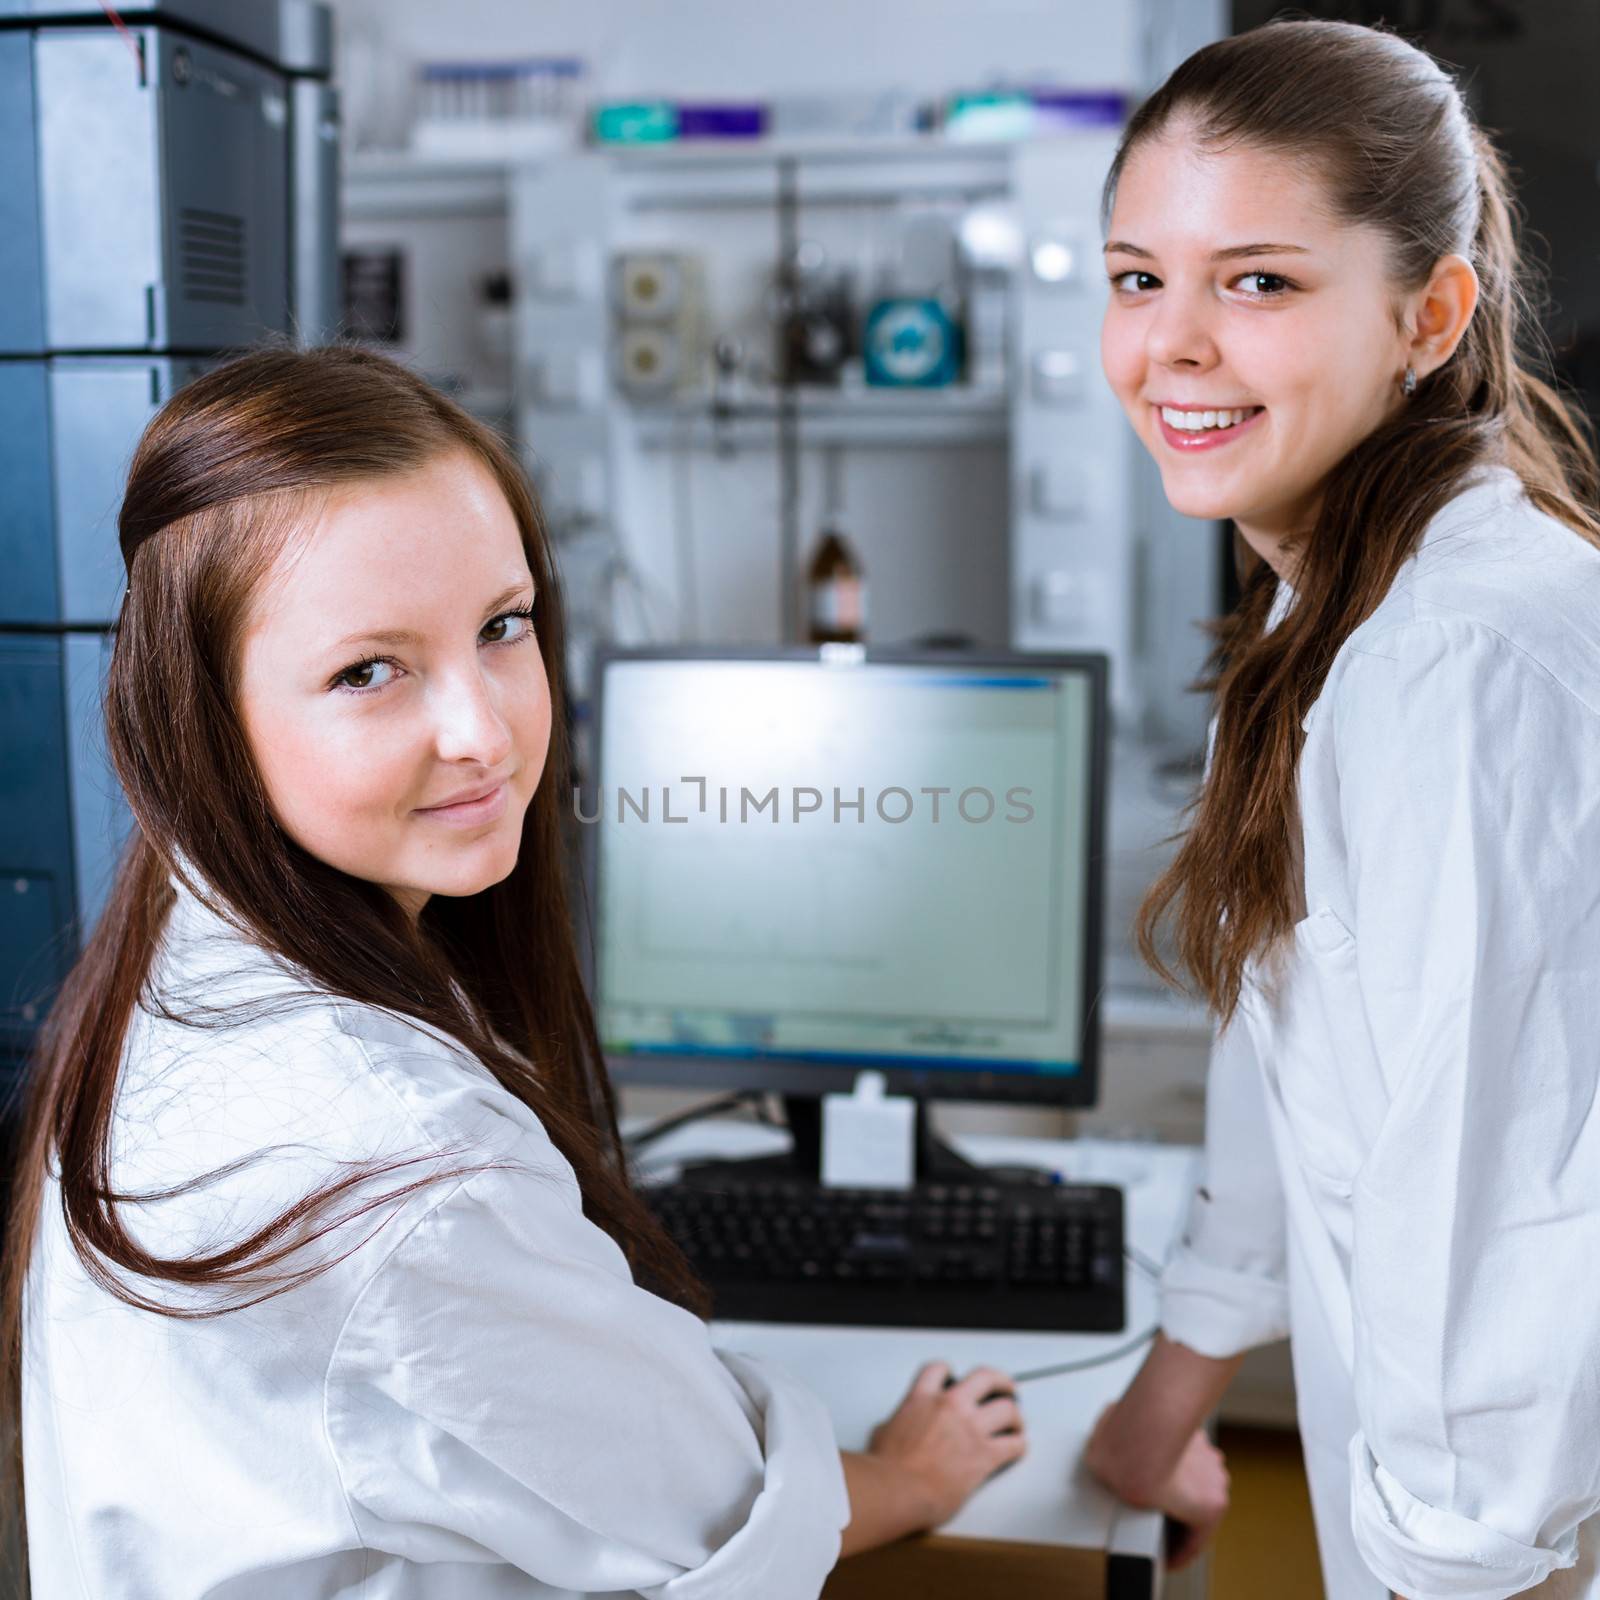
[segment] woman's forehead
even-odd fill
[[[260,592],[252,623],[260,627],[293,622],[319,626],[321,619],[404,611],[411,615],[448,607],[465,594],[502,591],[510,580],[527,582],[528,569],[518,521],[491,473],[473,457],[462,454],[438,459],[410,473],[341,486],[327,497],[318,514],[286,540]]]
[[[1285,242],[1317,247],[1328,244],[1342,230],[1333,210],[1328,185],[1305,153],[1278,152],[1242,140],[1219,143],[1202,139],[1191,124],[1181,123],[1136,145],[1130,152],[1118,180],[1108,237],[1125,238],[1131,230],[1175,238],[1191,236],[1231,243]]]

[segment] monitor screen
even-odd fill
[[[828,646],[769,652],[620,651],[599,658],[596,783],[574,801],[591,848],[597,1018],[607,1058],[618,1082],[758,1087],[805,1095],[847,1087],[861,1068],[882,1069],[897,1092],[1083,1106],[1095,1100],[1105,754],[1104,657],[892,653]]]

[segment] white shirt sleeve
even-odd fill
[[[1205,1150],[1200,1184],[1191,1200],[1180,1244],[1166,1266],[1161,1284],[1161,1324],[1167,1337],[1209,1357],[1224,1358],[1287,1336],[1284,1198],[1266,1110],[1263,1076],[1243,1019],[1238,1017],[1213,1043],[1207,1082]]]
[[[504,1561],[557,1589],[639,1592],[662,1600],[815,1599],[836,1556],[849,1505],[831,1422],[819,1400],[797,1383],[740,1357],[718,1355],[700,1319],[634,1285],[616,1244],[583,1217],[565,1163],[560,1170],[489,1170],[459,1183],[406,1228],[352,1310],[329,1367],[326,1396],[329,1436],[362,1544],[415,1560]]]
[[[1358,1434],[1351,1442],[1354,1535],[1377,1577],[1406,1597],[1506,1597],[1576,1560],[1578,1525],[1600,1509],[1600,1047],[1600,717],[1539,664],[1481,623],[1454,620],[1413,622],[1376,640],[1352,664],[1336,710],[1341,810],[1349,854],[1357,974],[1388,1104],[1354,1188],[1352,1285]]]

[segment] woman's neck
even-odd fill
[[[410,922],[415,926],[421,913],[431,896],[427,891],[415,889],[389,886],[388,891],[405,912]]]
[[[1292,585],[1301,558],[1294,526],[1279,526],[1254,519],[1247,521],[1235,518],[1233,523],[1239,534],[1254,553],[1271,568],[1280,580]]]

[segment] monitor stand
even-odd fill
[[[736,1176],[740,1182],[789,1180],[817,1184],[821,1179],[822,1100],[818,1096],[782,1095],[785,1120],[792,1138],[791,1150],[779,1155],[697,1163],[685,1170],[685,1177],[696,1181],[720,1172]],[[928,1098],[915,1095],[916,1181],[923,1183],[972,1183],[984,1180],[986,1169],[966,1159],[933,1133]]]

